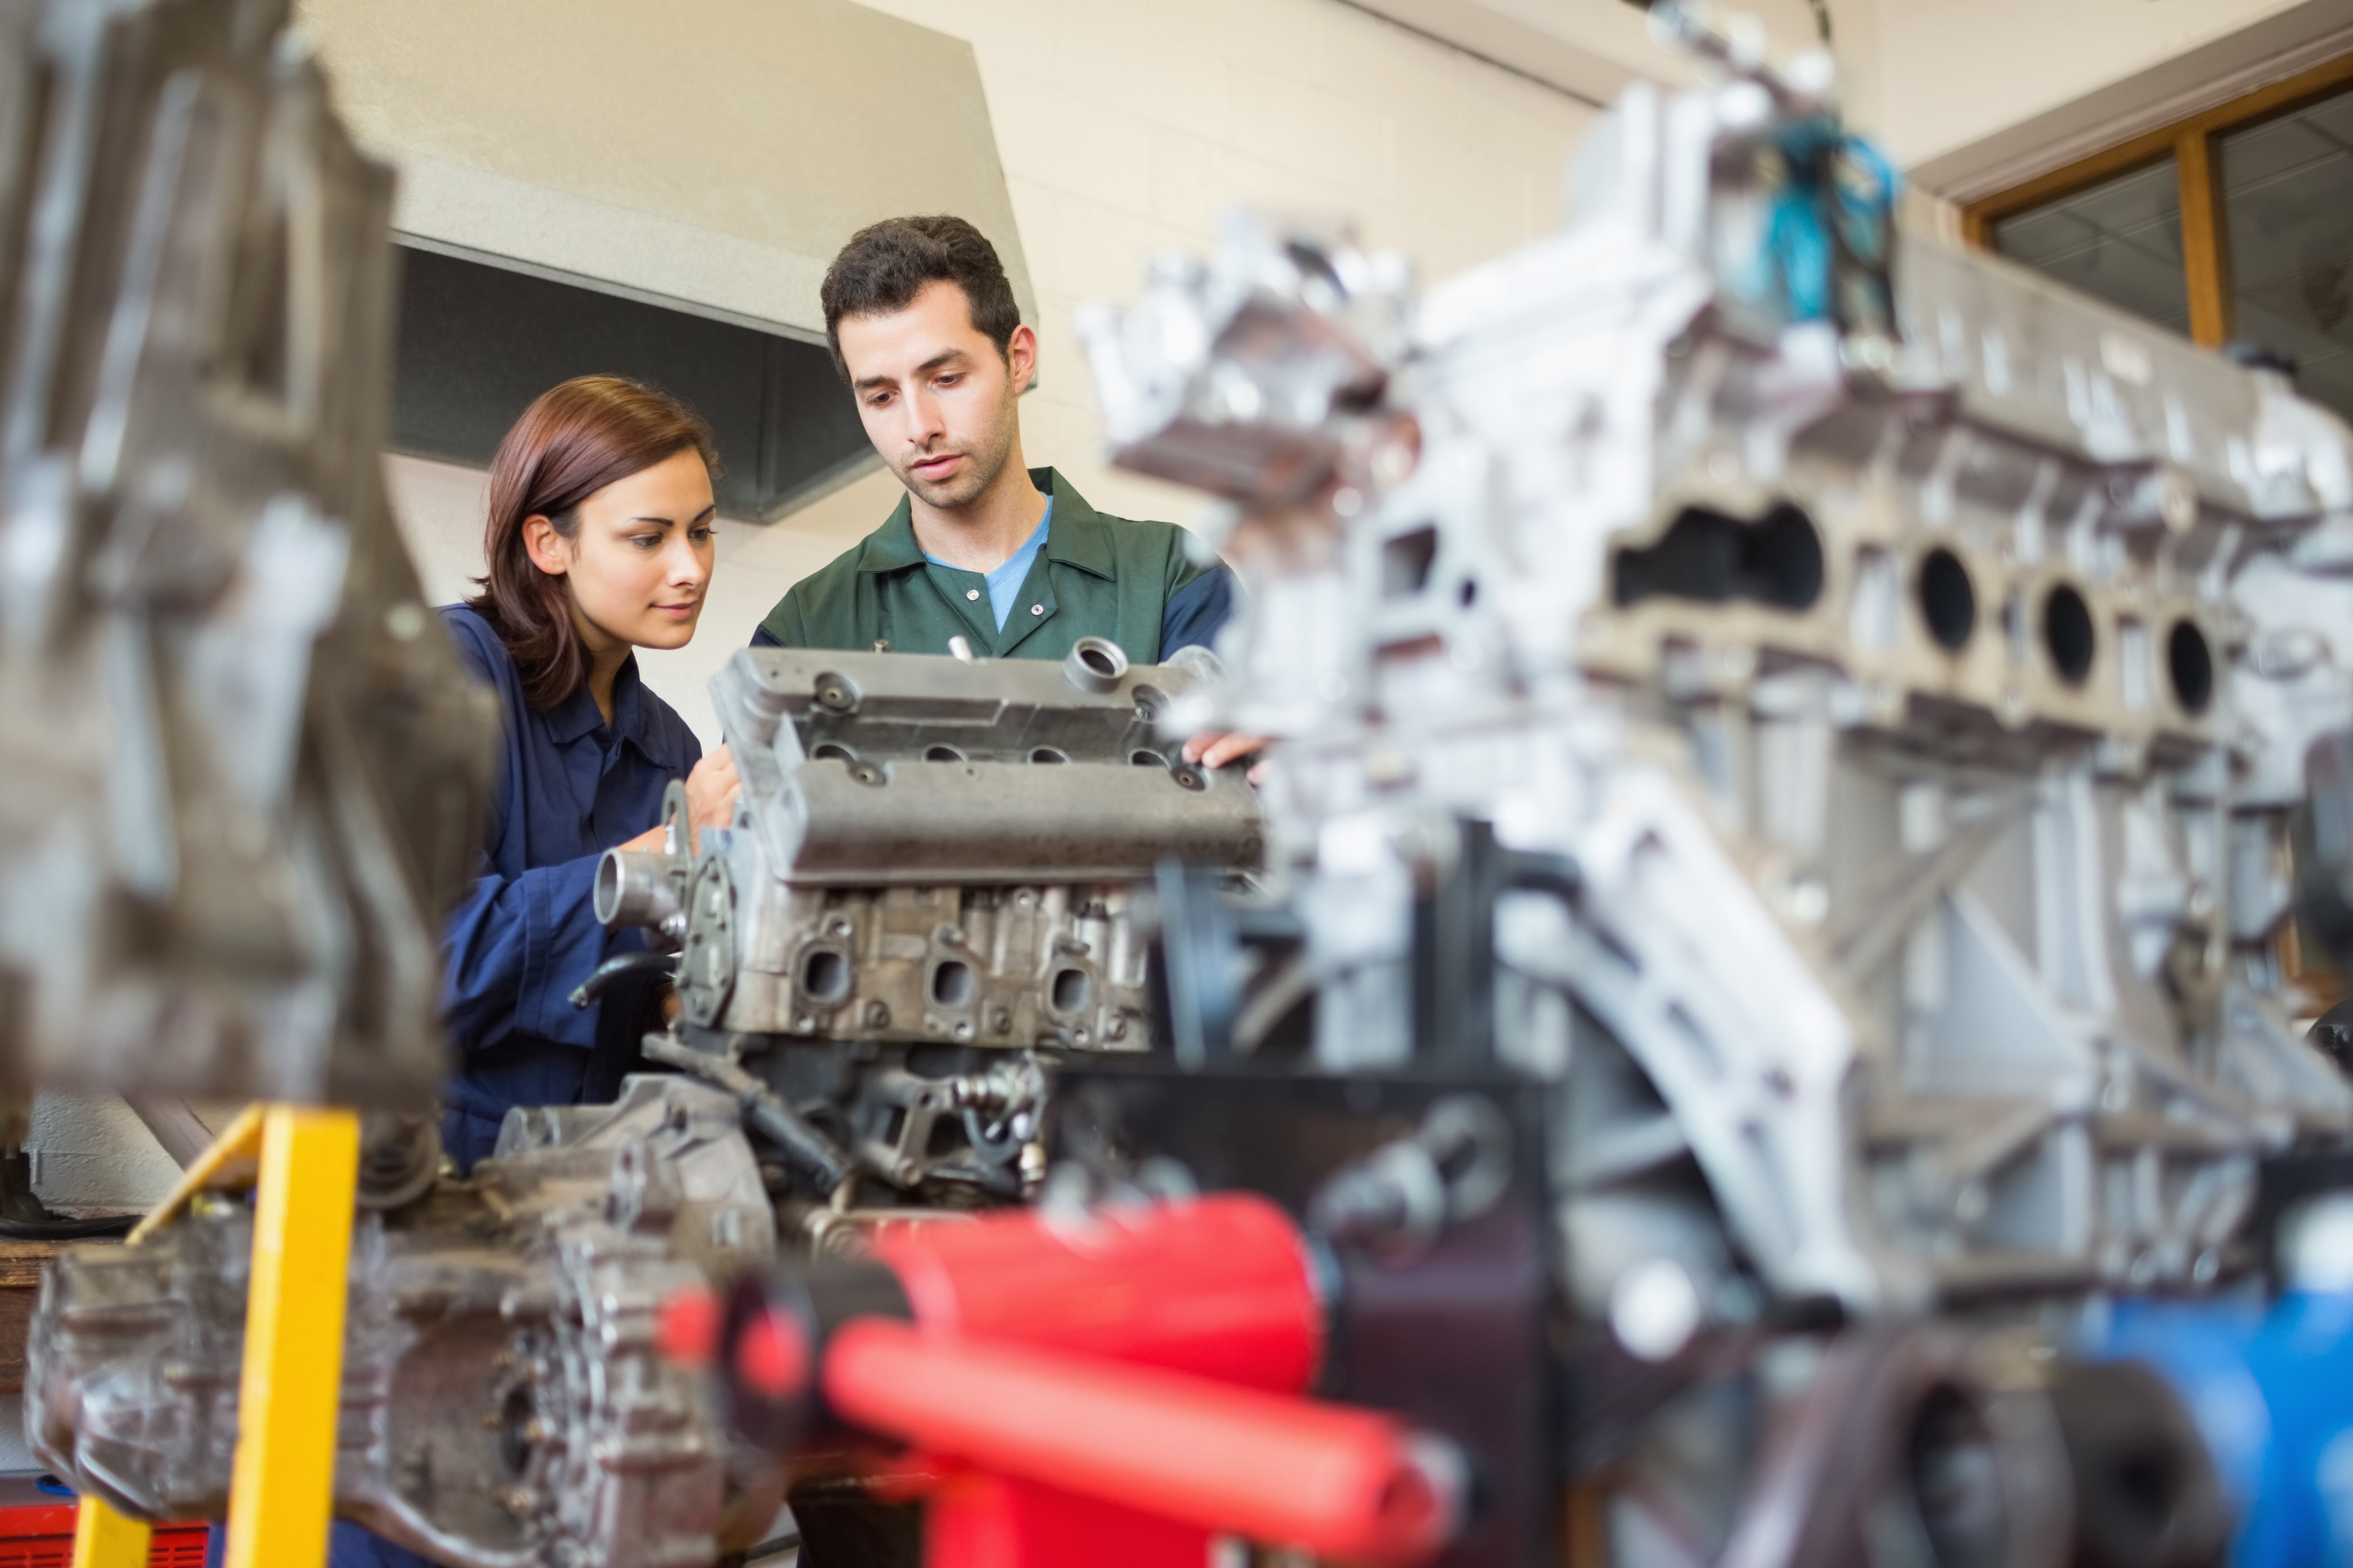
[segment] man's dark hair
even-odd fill
[[[888,219],[858,231],[832,261],[820,288],[828,345],[838,370],[847,382],[849,375],[839,347],[839,326],[844,317],[891,313],[906,308],[923,287],[937,280],[956,284],[966,297],[972,324],[1007,356],[1012,333],[1020,323],[1018,309],[999,258],[990,242],[966,220],[945,215]]]

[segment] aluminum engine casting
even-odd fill
[[[152,0],[109,4],[0,4],[0,1070],[25,1080],[424,1109],[445,1065],[436,1020],[438,923],[476,854],[496,721],[425,605],[381,488],[392,326],[391,172],[356,152],[286,24],[285,0]]]
[[[1505,1070],[1548,1108],[1556,1305],[1609,1353],[1659,1367],[1660,1390],[1621,1410],[1588,1496],[1620,1562],[1805,1562],[1791,1520],[1850,1542],[1921,1504],[1831,1464],[1791,1469],[1772,1411],[1822,1410],[1818,1342],[1776,1324],[1862,1320],[1861,1335],[1936,1313],[1962,1333],[2062,1327],[2105,1292],[2216,1289],[2263,1267],[2255,1204],[2267,1165],[2343,1144],[2353,1091],[2291,1020],[2308,1006],[2281,973],[2291,816],[2311,742],[2353,718],[2353,435],[2290,386],[1995,258],[1894,233],[1894,176],[1831,113],[1826,60],[1771,70],[1733,41],[1693,34],[1725,69],[1699,91],[1630,90],[1580,159],[1567,231],[1414,297],[1400,268],[1331,235],[1236,220],[1207,259],[1163,259],[1143,302],[1082,321],[1118,460],[1222,497],[1250,600],[1219,647],[1235,679],[1179,720],[1284,734],[1267,788],[1271,909],[1174,893],[1169,973],[1201,976],[1175,1013],[1179,1059],[1373,1077]],[[1917,1560],[2038,1563],[2065,1545],[2061,1525],[1975,1556]],[[1880,1445],[1906,1444],[1907,1406],[1873,1427]],[[1712,1378],[1715,1405],[1667,1399]]]
[[[1201,688],[1214,663],[1192,654],[1158,667],[1131,667],[1115,644],[1090,637],[1061,663],[754,649],[736,654],[712,689],[744,786],[736,825],[687,856],[681,826],[668,854],[608,853],[597,879],[599,916],[649,928],[657,943],[676,949],[683,1019],[677,1038],[648,1043],[655,1058],[728,1085],[756,1108],[809,1198],[828,1199],[849,1173],[908,1193],[927,1184],[1010,1198],[1043,1173],[1034,1139],[1044,1083],[1029,1051],[1144,1052],[1153,1042],[1135,889],[1164,859],[1219,871],[1247,871],[1261,855],[1255,795],[1239,773],[1194,768],[1158,733],[1161,714]]]
[[[782,1501],[783,1477],[763,1458],[723,1439],[706,1379],[654,1353],[655,1309],[668,1294],[774,1256],[775,1219],[733,1100],[683,1078],[630,1077],[615,1106],[517,1110],[470,1182],[444,1181],[421,1204],[363,1221],[353,1237],[336,1510],[400,1544],[468,1568],[691,1568],[754,1543]],[[30,1334],[27,1435],[58,1475],[142,1517],[223,1517],[236,1432],[251,1208],[215,1198],[139,1245],[75,1249],[52,1266]]]
[[[1831,320],[1831,280],[1800,289],[1758,214],[1848,200],[1854,151],[1820,103],[1773,78],[1670,99],[1632,91],[1586,156],[1577,218],[1565,234],[1407,300],[1390,268],[1241,222],[1205,267],[1164,266],[1147,303],[1089,329],[1122,462],[1169,476],[1224,471],[1260,584],[1224,651],[1236,669],[1221,720],[1291,732],[1268,794],[1272,869],[1291,883],[1314,993],[1314,1056],[1330,1069],[1380,1068],[1437,1048],[1408,989],[1418,898],[1481,853],[1460,822],[1489,823],[1504,853],[1556,855],[1574,876],[1493,891],[1493,1048],[1536,1075],[1610,1075],[1569,1096],[1578,1188],[1562,1214],[1588,1293],[1671,1238],[1607,1219],[1660,1172],[1696,1163],[1740,1252],[1771,1291],[1916,1306],[1995,1289],[2210,1282],[2225,1266],[2263,1155],[2348,1129],[2353,1092],[2293,1031],[2273,945],[2287,906],[2285,826],[2312,737],[2353,717],[2352,440],[2334,416],[2154,328],[1989,258],[1877,240],[1898,314],[1887,322]],[[1353,322],[1406,319],[1402,353]],[[1724,1254],[1691,1260],[1714,1288],[1733,1268]]]

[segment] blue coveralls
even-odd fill
[[[491,1152],[504,1111],[515,1105],[592,1103],[610,1099],[638,1058],[638,1039],[657,980],[627,976],[586,1012],[572,1008],[568,994],[607,956],[644,946],[638,931],[608,933],[594,920],[589,895],[600,854],[659,824],[666,784],[687,774],[701,756],[699,742],[676,711],[643,686],[633,655],[617,674],[609,726],[585,685],[565,702],[543,712],[527,707],[515,663],[486,620],[466,606],[446,606],[441,613],[465,662],[501,700],[505,736],[483,859],[470,892],[445,926],[442,1013],[460,1063],[444,1090],[443,1143],[463,1171]],[[429,1562],[341,1521],[332,1527],[330,1568],[433,1568]]]
[[[700,744],[679,714],[642,685],[633,655],[616,675],[609,727],[585,685],[563,704],[543,712],[526,707],[516,665],[486,621],[469,608],[450,605],[442,612],[463,658],[500,697],[506,717],[506,745],[498,773],[484,860],[468,895],[445,926],[442,1013],[461,1060],[445,1092],[443,1142],[462,1170],[491,1152],[506,1110],[517,1105],[591,1103],[610,1099],[638,1058],[638,1038],[656,980],[638,976],[607,989],[600,1005],[578,1012],[568,995],[605,958],[644,946],[639,931],[607,932],[592,916],[590,889],[600,854],[658,825],[668,782],[684,778],[701,756]]]

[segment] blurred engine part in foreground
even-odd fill
[[[381,489],[394,297],[390,172],[355,152],[277,0],[142,0],[132,4],[0,4],[0,1070],[41,1082],[422,1109],[444,1068],[436,1020],[438,925],[478,847],[494,720],[427,608]]]
[[[1546,1306],[1577,1327],[1549,1396],[1568,1451],[1520,1468],[1526,1519],[1549,1519],[1566,1473],[1590,1538],[1620,1563],[2201,1561],[2228,1519],[2193,1435],[2149,1508],[2179,1513],[2181,1555],[2105,1556],[2084,1543],[2103,1476],[2088,1460],[2055,1503],[2034,1479],[2067,1473],[2049,1422],[2012,1416],[2003,1389],[2047,1390],[2044,1364],[2103,1352],[2102,1304],[2118,1294],[2263,1292],[2280,1184],[2338,1160],[2353,1115],[2347,1079],[2303,1037],[2278,957],[2307,751],[2353,721],[2353,436],[2277,374],[2245,369],[1998,259],[1896,236],[1894,173],[1835,119],[1826,58],[1768,67],[1741,30],[1715,36],[1669,6],[1652,15],[1717,68],[1700,91],[1630,90],[1579,160],[1567,231],[1416,296],[1401,267],[1331,232],[1235,220],[1209,257],[1162,259],[1141,302],[1082,322],[1119,461],[1218,496],[1251,595],[1219,649],[1235,679],[1186,720],[1284,734],[1266,792],[1273,905],[1240,905],[1173,875],[1161,900],[1179,1079],[1146,1135],[1132,1106],[1092,1143],[1187,1168],[1205,1188],[1282,1175],[1198,1133],[1221,1111],[1237,1144],[1269,1077],[1342,1081],[1368,1107],[1387,1082],[1507,1080],[1542,1116]],[[1335,1222],[1387,1235],[1405,1275],[1461,1221],[1398,1168],[1341,1190]],[[1419,1401],[1446,1383],[1402,1336],[1385,1342],[1403,1413],[1459,1436]],[[1535,1352],[1477,1373],[1498,1395],[1544,1375]],[[1473,1272],[1452,1287],[1464,1323],[1482,1310]]]

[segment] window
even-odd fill
[[[2305,393],[2353,418],[2353,57],[2347,56],[1973,205],[1963,216],[1970,240],[2210,346],[2239,342],[2288,358]]]

